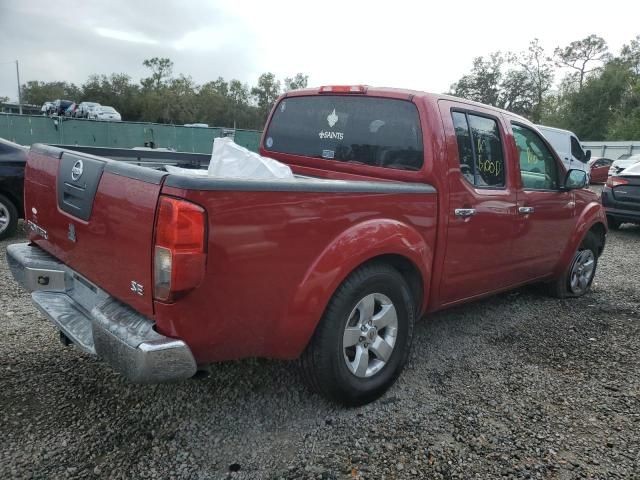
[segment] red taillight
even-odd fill
[[[619,185],[625,185],[629,183],[630,182],[626,180],[618,177],[610,177],[607,179],[606,186],[612,188]]]
[[[351,93],[362,94],[366,93],[366,86],[360,85],[339,85],[335,86],[321,86],[318,93]]]
[[[175,294],[191,290],[199,285],[204,275],[206,254],[205,245],[206,216],[203,208],[190,202],[170,197],[161,196],[159,202],[155,234],[154,259],[154,298],[158,300],[167,301],[173,300]]]

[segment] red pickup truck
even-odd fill
[[[529,283],[547,283],[552,294],[563,297],[583,295],[590,287],[605,241],[608,224],[596,195],[584,188],[587,180],[583,170],[566,171],[547,141],[530,121],[505,111],[452,97],[405,90],[354,86],[334,86],[290,92],[281,97],[273,108],[261,141],[261,154],[289,164],[296,177],[289,180],[245,180],[170,174],[161,166],[152,168],[44,145],[34,145],[28,155],[25,185],[25,217],[30,243],[9,245],[7,255],[14,277],[31,293],[35,305],[60,329],[61,339],[105,360],[133,382],[152,382],[187,378],[215,362],[254,356],[298,360],[308,385],[330,398],[348,404],[361,404],[377,398],[395,381],[408,357],[416,320],[431,312]]]

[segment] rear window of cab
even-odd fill
[[[422,168],[424,153],[418,110],[412,102],[398,99],[336,95],[318,95],[284,98],[277,106],[264,138],[264,147],[267,151],[389,168],[416,171]]]

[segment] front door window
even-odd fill
[[[534,131],[528,128],[518,124],[512,124],[513,134],[519,156],[519,161],[522,184],[525,190],[557,190],[559,187],[559,175],[557,162],[550,150],[539,135]]]

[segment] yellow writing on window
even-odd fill
[[[531,164],[536,163],[538,163],[540,160],[539,156],[535,154],[535,152],[530,148],[532,147],[528,147],[527,150],[527,163]]]
[[[476,150],[478,159],[478,170],[482,173],[497,176],[502,173],[502,162],[488,158],[486,144],[483,139],[478,138],[477,142],[477,146]]]

